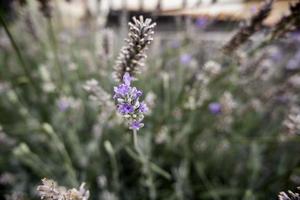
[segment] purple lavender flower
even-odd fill
[[[70,108],[71,104],[69,99],[65,97],[61,98],[60,98],[57,103],[58,108],[61,112],[65,112],[66,111]]]
[[[146,102],[141,102],[140,107],[139,105],[139,110],[141,113],[145,113],[148,112],[149,108],[148,107],[145,103]]]
[[[130,129],[134,130],[138,130],[144,126],[143,122],[142,124],[141,121],[132,121],[130,125]]]
[[[288,103],[289,100],[289,96],[284,94],[282,95],[276,96],[275,99],[277,102],[284,104]]]
[[[291,33],[291,38],[297,41],[298,42],[300,42],[300,30],[297,30]]]
[[[273,51],[273,53],[272,51],[270,55],[271,59],[273,59],[275,62],[279,62],[282,58],[282,53],[280,49],[277,49]]]
[[[216,115],[221,113],[221,111],[222,107],[220,103],[216,102],[211,103],[209,105],[209,109],[212,114]]]
[[[291,58],[287,64],[286,69],[288,70],[292,70],[290,71],[294,70],[298,70],[300,67],[300,49],[293,58]]]
[[[131,89],[129,85],[123,84],[119,85],[118,87],[114,87],[114,91],[115,93],[114,98],[122,97],[126,95],[130,92],[130,88]]]
[[[142,95],[142,91],[137,89],[136,87],[131,87],[131,81],[134,79],[128,74],[130,73],[125,73],[123,77],[123,83],[116,87],[114,87],[114,99],[116,100],[117,108],[118,113],[119,113],[124,116],[127,122],[130,129],[134,130],[138,130],[145,125],[142,122],[144,115],[148,110],[148,109],[147,105],[143,102],[139,102],[139,99]]]
[[[192,55],[188,54],[182,54],[180,57],[180,62],[185,65],[190,63],[192,59]]]
[[[125,85],[130,86],[131,82],[133,79],[130,75],[129,73],[125,73],[123,77],[123,81]]]
[[[291,59],[287,64],[286,69],[291,71],[296,70],[299,68],[297,60]]]
[[[208,22],[207,18],[202,17],[195,20],[197,21],[195,23],[196,27],[201,28],[205,28],[207,26]]]
[[[134,87],[131,89],[131,92],[133,99],[136,99],[140,97],[141,95],[142,97],[142,91],[139,90]]]
[[[129,114],[134,112],[134,108],[131,104],[127,103],[122,103],[124,104],[119,104],[118,106],[118,110],[121,114],[126,115],[124,114]]]

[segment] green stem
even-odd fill
[[[70,156],[66,149],[64,142],[61,140],[50,124],[44,123],[42,126],[43,130],[50,136],[57,149],[61,155],[61,156],[64,161],[64,163],[63,163],[67,171],[69,176],[68,176],[70,184],[74,186],[75,185],[77,185],[77,179],[76,172],[72,164],[72,161]]]
[[[137,152],[139,156],[143,166],[145,170],[145,175],[147,176],[149,183],[148,181],[147,185],[149,189],[149,196],[151,200],[157,199],[156,198],[156,190],[154,185],[153,178],[150,165],[149,159],[146,157],[145,157],[143,153],[139,147],[138,140],[137,130],[133,130],[133,141],[135,149]]]
[[[138,145],[137,131],[135,130],[133,130],[133,141],[135,149],[140,156],[141,154],[141,152]]]
[[[62,83],[64,79],[64,73],[59,61],[58,54],[58,47],[54,29],[53,24],[51,20],[51,18],[47,18],[48,26],[48,31],[49,37],[51,44],[52,49],[53,51],[55,64],[59,73],[60,80],[59,81],[59,85],[61,88],[63,84]]]
[[[115,190],[117,193],[118,194],[120,190],[119,177],[118,166],[116,157],[115,152],[115,151],[112,145],[109,141],[105,141],[104,144],[104,146],[109,156],[111,161],[112,168],[113,174],[112,172],[113,177],[113,181],[115,188]]]
[[[119,193],[120,187],[119,182],[119,178],[118,167],[117,160],[115,154],[113,154],[112,156],[111,154],[111,159],[113,171],[113,178],[115,186],[115,189],[117,193]]]
[[[36,85],[34,84],[34,80],[31,75],[30,71],[27,67],[25,61],[22,56],[21,52],[14,39],[4,19],[0,12],[0,22],[4,29],[17,55],[20,65],[23,69],[24,72],[28,79],[30,83],[37,92],[38,90],[38,89]]]

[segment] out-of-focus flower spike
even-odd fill
[[[222,49],[223,49],[224,53],[229,54],[233,52],[241,45],[247,41],[250,37],[252,35],[256,32],[261,29],[264,20],[268,17],[270,12],[272,8],[273,2],[275,0],[266,0],[264,4],[258,12],[250,19],[248,23],[244,23],[248,25],[246,25],[241,27],[236,34],[232,37],[230,41],[225,44]]]
[[[279,38],[283,36],[288,32],[292,31],[298,28],[300,28],[300,0],[298,0],[296,3],[292,4],[290,4],[290,14],[287,16],[282,17],[280,21],[276,24],[274,28],[270,34],[270,40],[274,40]]]

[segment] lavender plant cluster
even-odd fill
[[[60,13],[53,0],[43,1],[29,0],[25,6],[17,7],[14,21],[1,21],[0,38],[0,199],[13,200],[41,199],[46,200],[124,200],[186,199],[239,200],[268,199],[292,200],[299,199],[300,169],[300,81],[299,34],[296,28],[299,17],[299,1],[291,1],[290,11],[271,27],[265,27],[263,21],[275,8],[274,4],[282,1],[268,1],[250,10],[253,16],[245,26],[236,27],[236,34],[232,37],[224,31],[221,38],[209,33],[220,22],[208,17],[176,19],[177,25],[187,28],[180,31],[160,32],[161,22],[138,16],[118,27],[104,27],[108,14],[106,10],[97,13],[89,12],[79,22],[64,24],[64,13]],[[125,28],[130,28],[124,43]],[[63,5],[72,6],[75,0]],[[124,12],[123,21],[127,18]]]

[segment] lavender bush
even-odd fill
[[[106,20],[105,12],[90,15],[74,27],[66,27],[60,20],[58,10],[50,1],[28,0],[27,6],[16,9],[16,20],[9,21],[1,15],[0,44],[0,190],[0,199],[86,200],[91,199],[111,200],[176,199],[250,200],[255,199],[299,199],[298,193],[277,193],[295,188],[300,185],[300,136],[300,111],[299,92],[300,86],[299,61],[300,43],[296,33],[299,1],[291,5],[292,13],[281,20],[289,20],[289,26],[277,34],[282,22],[266,30],[262,25],[262,21],[272,8],[272,1],[267,1],[247,25],[238,30],[232,40],[228,37],[222,40],[226,54],[221,49],[223,44],[219,41],[204,40],[206,31],[214,22],[205,18],[189,24],[186,31],[164,35],[149,18],[138,17],[130,20],[128,34],[123,47],[123,28],[107,29],[102,26]],[[277,36],[270,39],[270,33]]]

